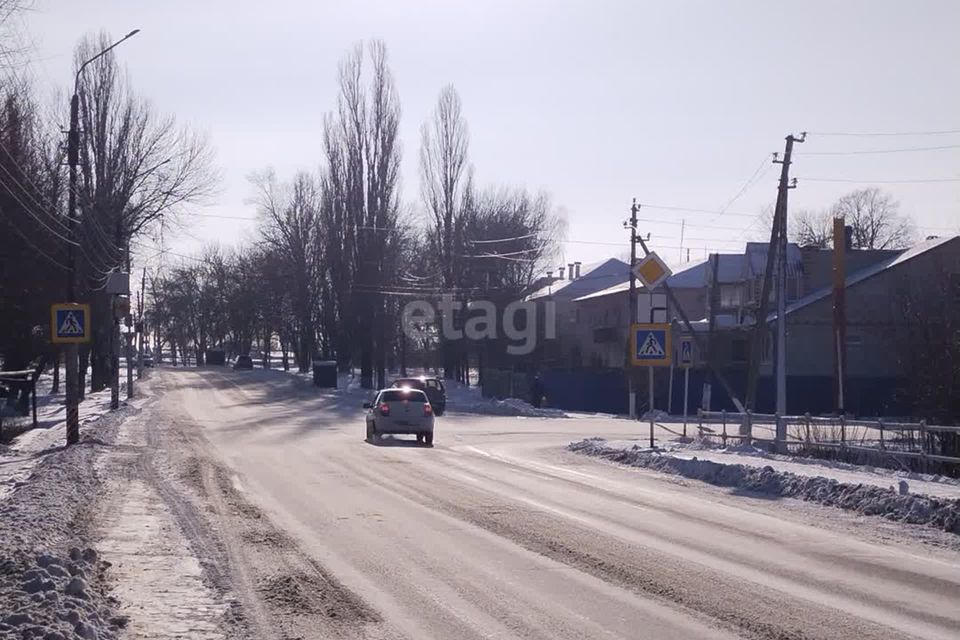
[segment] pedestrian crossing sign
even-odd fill
[[[670,323],[637,323],[632,326],[631,337],[631,357],[633,365],[660,366],[670,366],[672,361],[671,327]]]
[[[90,341],[90,306],[86,304],[59,303],[51,305],[51,343],[85,343]]]

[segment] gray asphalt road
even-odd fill
[[[294,546],[317,574],[292,590],[337,587],[336,603],[298,612],[294,597],[291,615],[302,615],[308,638],[314,621],[324,618],[315,636],[437,638],[956,638],[960,625],[960,561],[955,553],[907,542],[902,526],[877,523],[822,507],[733,495],[715,488],[613,466],[563,451],[564,444],[588,435],[620,438],[636,436],[635,424],[623,420],[502,418],[449,414],[437,420],[436,446],[428,450],[403,437],[374,445],[364,442],[360,397],[318,393],[304,383],[276,372],[157,369],[160,409],[222,464],[221,487],[231,495],[213,510],[235,516],[250,503],[259,537]],[[259,584],[255,574],[238,565],[268,562],[250,544],[255,537],[230,524],[223,527],[239,584]],[[274,593],[251,587],[251,597]],[[269,629],[269,609],[261,623]]]

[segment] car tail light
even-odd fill
[[[384,416],[388,416],[390,413],[390,409],[389,404],[385,403],[381,403],[378,408],[380,414]]]
[[[425,403],[424,406],[424,416],[431,416],[433,413],[432,407],[429,403]]]

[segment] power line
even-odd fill
[[[76,242],[67,238],[51,227],[46,223],[34,212],[32,208],[28,206],[23,202],[12,188],[4,181],[0,180],[0,183],[11,197],[17,202],[26,213],[44,228],[62,241],[75,246],[80,246]],[[0,164],[0,168],[7,172],[6,168]]]
[[[960,134],[960,128],[953,130],[927,131],[901,132],[806,132],[807,135],[820,136],[838,136],[869,137],[898,136],[916,136],[943,135]]]
[[[747,217],[752,218],[755,214],[742,213],[717,210],[712,210],[693,208],[673,206],[660,205],[644,203],[639,203],[641,208],[657,209],[662,210],[680,211],[694,213]]]
[[[68,268],[57,260],[43,251],[38,247],[14,224],[8,222],[8,226],[13,229],[15,233],[35,251],[50,262],[64,271],[68,271]]]
[[[724,214],[728,208],[748,190],[754,184],[762,179],[770,169],[772,165],[769,161],[768,154],[764,156],[761,163],[747,181],[743,185],[737,193],[722,207],[718,216]]]
[[[905,179],[883,180],[863,180],[835,178],[822,178],[800,177],[798,181],[819,182],[850,183],[855,183],[868,184],[872,183],[879,184],[895,184],[918,183],[931,183],[960,182],[960,177],[924,179]]]
[[[512,241],[526,239],[537,236],[536,232],[524,235],[513,237],[496,239],[480,240],[468,240],[466,241],[472,244],[480,244],[495,243]]]
[[[918,152],[957,149],[960,148],[960,144],[950,145],[919,147],[896,148],[888,149],[862,150],[842,151],[819,151],[798,153],[795,155],[808,156],[832,156],[855,155],[885,154],[909,152]]]

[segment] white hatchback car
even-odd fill
[[[432,447],[434,428],[434,416],[433,409],[425,393],[421,390],[408,388],[391,388],[379,391],[373,402],[365,402],[363,406],[368,410],[366,414],[366,439],[370,442],[376,441],[384,434],[415,434],[418,441]]]

